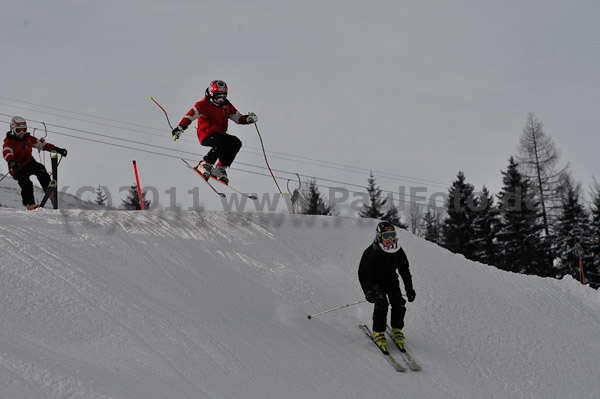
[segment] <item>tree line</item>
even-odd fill
[[[390,221],[398,227],[404,228],[467,258],[512,272],[558,278],[569,275],[596,288],[600,287],[600,185],[596,180],[589,190],[590,201],[586,201],[582,184],[576,181],[567,165],[559,167],[560,153],[551,137],[545,134],[542,123],[530,112],[519,141],[517,154],[509,157],[506,169],[502,171],[502,188],[495,196],[484,186],[479,193],[460,170],[448,190],[448,195],[443,209],[429,207],[425,213],[417,206],[412,206],[405,224],[391,198],[384,198],[373,174],[369,175],[367,189],[369,200],[358,216]],[[335,215],[335,209],[319,191],[314,178],[303,193],[304,202],[300,204],[301,213]]]
[[[449,189],[446,207],[446,217],[436,228],[436,235],[429,231],[429,238],[453,252],[463,254],[466,258],[518,273],[559,278],[569,275],[596,288],[600,287],[600,185],[595,181],[590,190],[591,201],[586,202],[582,185],[575,180],[568,166],[558,167],[560,153],[550,136],[545,135],[542,123],[530,112],[521,136],[517,155],[510,157],[506,170],[502,171],[502,188],[495,197],[484,187],[479,194],[475,194],[473,185],[467,182],[464,174],[460,171]]]

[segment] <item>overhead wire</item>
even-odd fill
[[[116,147],[170,158],[181,158],[181,156],[168,154],[161,152],[147,150],[125,145],[113,143],[56,131],[48,130],[49,133],[72,138]],[[381,193],[386,193],[388,198],[400,203],[409,203],[420,207],[435,208],[442,208],[442,206],[435,205],[431,202],[439,202],[439,199],[430,200],[428,204],[423,204],[413,201],[413,199],[419,201],[425,198],[405,193],[397,193],[393,191],[381,189]],[[159,146],[122,138],[110,136],[72,128],[66,128],[83,133],[92,134],[114,139],[165,150],[165,148]],[[346,187],[349,186],[364,189],[364,186],[347,182],[319,177],[318,181],[325,181],[331,183],[340,184],[350,193],[357,195],[366,195],[357,191],[347,190]],[[273,170],[277,172],[293,175],[298,175],[307,179],[316,179],[316,177],[278,169]],[[268,177],[268,174],[243,169],[231,168],[233,170],[238,170],[245,173]],[[322,188],[326,188],[330,190],[336,190],[342,188],[338,186],[326,185],[315,181],[315,186]],[[167,149],[179,153],[198,156],[198,154],[177,149]],[[235,162],[239,165],[262,169],[264,167],[241,162]],[[410,198],[411,200],[402,199],[400,195]],[[197,160],[197,157],[193,158],[185,158],[188,160]],[[286,179],[283,175],[277,178]],[[398,194],[398,198],[393,197]],[[7,115],[1,113],[0,115]]]
[[[181,154],[192,155],[198,157],[197,153],[146,143],[121,137],[117,137],[81,129],[47,123],[46,125],[75,132],[121,141],[128,143],[166,150]],[[96,143],[103,144],[150,154],[173,158],[181,158],[181,156],[168,154],[161,152],[148,150],[94,139],[52,130],[47,131],[55,134]],[[414,204],[418,206],[440,208],[444,207],[433,204],[441,202],[437,198],[430,200],[428,204],[417,203],[425,197],[381,189],[381,192],[387,194],[394,201]],[[0,96],[2,98],[47,108],[110,121],[155,130],[163,129],[153,128],[102,117],[55,108],[8,98]],[[325,161],[321,161],[311,158],[292,155],[279,152],[271,152],[313,161],[311,165],[316,161],[340,166],[334,169],[357,173],[356,170],[343,168],[351,166]],[[318,180],[334,184],[340,184],[346,187],[354,187],[364,189],[363,185],[319,177]],[[120,129],[124,129],[123,127],[104,124],[61,115],[51,114],[60,117]],[[314,179],[316,177],[275,168],[274,171],[294,176],[298,175],[307,179]],[[262,176],[270,176],[265,173],[255,172],[243,169],[232,168],[231,169]],[[315,182],[316,186],[329,189],[339,189],[340,187]],[[265,167],[236,161],[238,165],[261,169]],[[127,130],[162,137],[165,136],[141,130],[126,129]],[[347,190],[353,194],[364,195],[364,192]],[[430,182],[424,179],[413,178],[421,183]],[[37,110],[26,109],[33,112],[49,113]],[[309,163],[298,160],[290,160],[297,162],[306,164]],[[9,117],[12,115],[0,113],[0,115]],[[290,161],[289,158],[273,157]],[[43,122],[31,119],[32,122],[43,123]],[[283,180],[289,177],[277,176]],[[408,197],[409,200],[404,199],[399,196]],[[11,107],[22,108],[17,106],[10,105]],[[362,168],[363,172],[369,170]],[[432,182],[435,186],[438,183]],[[395,198],[396,193],[399,198]]]
[[[113,146],[120,148],[127,149],[170,158],[181,158],[181,156],[168,154],[161,152],[152,151],[124,145],[106,142],[99,140],[87,138],[65,133],[53,131],[48,131],[54,134]],[[364,188],[364,186],[347,182],[319,177],[318,181],[325,181],[331,183],[343,185],[345,187],[349,186],[359,188]],[[401,198],[395,199],[394,194],[401,194],[388,190],[381,189],[382,192],[392,196],[393,201],[408,203],[415,203]],[[198,159],[198,154],[192,152],[175,149],[168,149],[178,153],[197,156],[194,158],[183,158],[187,160],[193,161]],[[263,173],[233,167],[230,169],[240,171],[246,173],[262,176],[269,177],[270,175]],[[272,170],[281,173],[298,175],[307,179],[313,179],[314,177],[308,175],[277,169]],[[318,187],[330,189],[331,190],[340,189],[340,186],[327,185],[320,183],[315,183]],[[410,194],[402,193],[403,196],[417,200],[421,200],[424,198],[419,196]],[[236,162],[236,164],[246,166],[263,169],[263,167],[242,162]],[[141,143],[130,140],[125,140],[127,141],[152,147],[164,149],[164,148],[145,143]],[[416,203],[416,205],[420,206],[435,207],[430,203],[426,205]],[[364,194],[357,191],[348,190],[349,193],[358,194]],[[278,178],[285,179],[286,177],[279,175]],[[440,202],[436,198],[434,202]],[[119,138],[112,138],[119,140]]]
[[[269,154],[276,154],[284,156],[284,158],[271,155],[272,158],[276,158],[294,162],[307,163],[299,160],[310,161],[311,166],[316,162],[326,165],[338,166],[338,170],[354,173],[372,172],[379,177],[382,177],[414,183],[421,183],[442,188],[447,188],[446,183],[415,177],[401,175],[389,172],[360,167],[361,166],[348,165],[314,158],[281,152],[271,150]],[[13,107],[46,114],[99,125],[104,126],[151,135],[164,138],[164,134],[151,133],[145,130],[135,130],[123,127],[125,125],[164,132],[165,130],[160,128],[152,127],[124,121],[78,112],[20,100],[2,96],[0,96],[1,99],[27,104],[59,111],[108,121],[117,123],[120,125],[110,125],[92,121],[70,117],[13,105],[0,104]],[[242,152],[246,152],[250,149],[257,151],[257,154],[262,154],[258,148],[245,145]],[[290,159],[290,157],[300,159],[298,160]]]

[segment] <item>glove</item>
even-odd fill
[[[181,135],[184,131],[185,130],[182,126],[178,126],[172,130],[172,136],[174,141],[176,141]]]
[[[413,302],[415,299],[416,294],[414,290],[412,289],[408,290],[407,289],[406,295],[409,302]]]
[[[19,163],[13,160],[12,159],[9,163],[8,161],[9,172],[13,172],[19,169]]]
[[[55,152],[64,157],[68,156],[67,155],[67,150],[56,146],[55,145],[54,150]]]
[[[258,118],[256,114],[252,112],[251,112],[247,115],[247,119],[246,120],[248,124],[256,123],[258,120]]]
[[[377,293],[374,291],[368,291],[365,296],[367,301],[370,303],[375,303],[375,302],[377,298]]]

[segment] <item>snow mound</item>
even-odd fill
[[[21,189],[16,181],[10,176],[6,176],[0,183],[0,207],[13,208],[21,210],[25,208],[22,203],[21,194]],[[60,203],[59,208],[64,209],[103,209],[105,208],[89,201],[83,200],[69,193],[59,192]],[[34,183],[34,197],[38,203],[41,201],[44,196],[44,191]],[[47,208],[52,208],[51,202],[49,202],[44,206]],[[34,175],[31,179],[34,182],[36,182]],[[0,173],[0,179],[5,175]],[[87,191],[87,195],[94,194]]]
[[[154,212],[50,210],[31,212],[0,208],[0,391],[5,398],[290,398],[546,398],[595,398],[600,389],[596,371],[600,352],[600,295],[570,278],[557,280],[507,273],[454,255],[405,231],[399,237],[410,261],[417,297],[408,307],[405,332],[408,348],[424,369],[420,372],[396,373],[356,326],[370,323],[372,305],[361,304],[308,320],[306,315],[363,299],[356,274],[361,253],[372,240],[376,221],[351,218],[216,212]]]

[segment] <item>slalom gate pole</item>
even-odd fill
[[[267,166],[270,172],[271,176],[272,176],[279,191],[283,198],[283,194],[275,177],[269,165],[267,158],[266,153],[261,135],[258,128],[256,121],[254,124],[260,140],[261,145],[265,160]]]
[[[52,197],[53,209],[58,209],[58,175],[57,177],[58,171],[58,154],[54,151],[52,151],[50,157],[51,155],[52,176],[53,174],[52,178],[56,181],[56,184],[53,191]]]
[[[311,319],[320,315],[335,311],[348,307],[356,305],[362,303],[366,302],[366,298],[365,300],[363,300],[345,305],[335,308],[331,309],[318,313],[312,315],[308,315],[308,319]]]
[[[163,107],[151,96],[150,97],[150,98],[164,113],[168,123],[168,124],[172,131],[173,129],[173,128],[168,117],[167,113]]]
[[[138,192],[138,197],[140,204],[141,209],[142,211],[144,210],[144,206],[141,189],[139,181],[139,179],[136,162],[134,159],[133,164],[135,174]]]

